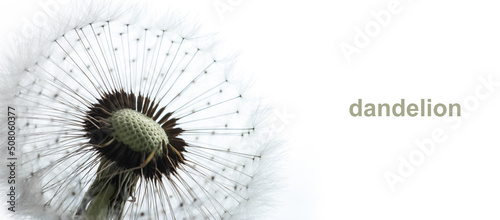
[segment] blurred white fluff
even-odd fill
[[[199,133],[195,132],[181,136],[189,143],[203,148],[189,148],[185,158],[195,162],[179,173],[185,181],[163,181],[163,187],[142,181],[136,189],[136,202],[127,202],[125,219],[254,219],[263,214],[273,200],[271,195],[277,180],[273,173],[279,142],[266,131],[269,121],[266,107],[262,107],[244,85],[247,80],[235,67],[235,54],[220,54],[220,45],[214,43],[213,34],[202,34],[197,26],[171,8],[142,4],[132,4],[121,1],[76,1],[63,8],[50,21],[51,26],[41,27],[36,36],[22,37],[13,45],[7,45],[1,61],[1,107],[12,106],[17,109],[19,134],[16,152],[18,156],[17,177],[17,211],[10,216],[17,219],[72,219],[76,209],[94,177],[96,167],[88,163],[99,158],[90,151],[73,151],[88,142],[78,124],[87,109],[77,100],[85,100],[93,104],[99,96],[96,90],[106,86],[113,86],[113,79],[119,79],[124,86],[134,92],[144,92],[145,88],[156,89],[152,93],[167,94],[160,104],[169,104],[166,110],[181,109],[177,116],[188,115],[179,127],[188,130],[204,129]],[[161,85],[161,80],[154,80],[168,72],[174,76]],[[197,77],[200,70],[209,72],[208,76]],[[96,82],[101,72],[105,75],[101,82]],[[92,79],[82,75],[81,71],[88,72]],[[177,187],[183,188],[180,192],[174,192]],[[1,151],[2,158],[6,158],[5,151]],[[160,60],[166,60],[160,67]],[[182,90],[192,82],[188,89]],[[1,123],[6,124],[4,116]],[[2,137],[2,144],[7,139]]]

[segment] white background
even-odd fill
[[[286,1],[242,0],[185,0],[185,9],[191,11],[212,28],[219,30],[228,44],[236,45],[257,79],[256,87],[277,104],[278,109],[295,115],[284,133],[288,141],[280,172],[285,177],[276,207],[264,216],[268,219],[500,219],[500,138],[500,86],[487,98],[478,102],[458,128],[454,128],[454,123],[438,117],[351,117],[348,106],[361,98],[366,102],[379,103],[397,103],[401,98],[414,102],[430,98],[435,103],[462,102],[473,96],[480,83],[479,78],[491,76],[496,82],[500,80],[500,3],[492,0],[461,1],[399,0]],[[392,191],[383,175],[387,171],[398,173],[399,157],[407,158],[419,148],[414,141],[431,138],[434,129],[443,129],[446,137],[415,171]],[[390,2],[399,2],[400,13],[391,15],[390,22],[371,38],[367,45],[348,62],[339,46],[342,42],[353,44],[357,28],[363,29],[377,20],[370,13],[386,10]],[[22,26],[25,19],[31,20],[46,0],[0,2],[0,31],[3,36]],[[214,6],[215,1],[222,3],[233,9],[224,13],[222,19]]]

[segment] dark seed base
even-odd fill
[[[183,139],[178,137],[183,131],[181,128],[175,128],[178,119],[172,117],[172,112],[162,115],[165,110],[165,107],[158,109],[159,105],[155,101],[143,96],[140,93],[137,97],[132,93],[127,93],[122,90],[104,94],[95,104],[92,104],[84,122],[85,136],[89,138],[89,142],[100,155],[113,162],[120,168],[127,169],[133,169],[135,173],[139,174],[148,179],[158,179],[163,175],[169,176],[170,174],[175,173],[180,164],[184,164],[184,158],[183,154],[186,150],[187,143]],[[113,127],[108,119],[113,112],[127,108],[139,112],[156,121],[163,129],[167,135],[168,139],[168,143],[163,142],[161,148],[161,155],[155,154],[151,160],[147,161],[148,156],[153,152],[138,152],[133,150],[127,145],[112,137]],[[142,165],[143,169],[138,169]],[[144,167],[145,161],[147,163]]]

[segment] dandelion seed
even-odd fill
[[[183,23],[171,22],[176,25],[145,25],[141,21],[129,22],[124,19],[126,13],[117,13],[116,18],[81,19],[70,17],[74,24],[45,42],[51,42],[38,53],[36,48],[30,48],[36,55],[32,62],[18,62],[7,68],[10,74],[19,74],[18,90],[12,103],[19,109],[18,122],[20,126],[19,165],[22,194],[19,200],[21,214],[83,219],[232,219],[247,218],[241,215],[259,196],[254,185],[266,180],[260,175],[269,144],[259,139],[257,134],[261,128],[254,118],[257,108],[238,86],[231,71],[232,58],[218,59],[203,38],[182,32]]]

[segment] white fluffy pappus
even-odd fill
[[[245,85],[248,79],[237,67],[235,54],[222,54],[220,44],[215,43],[213,34],[202,34],[197,27],[170,9],[165,13],[153,5],[127,4],[120,1],[78,1],[60,9],[59,13],[49,22],[52,26],[40,28],[35,36],[20,37],[3,55],[1,64],[2,108],[16,108],[16,168],[17,208],[11,217],[21,219],[83,219],[95,217],[106,219],[253,219],[261,215],[273,199],[271,195],[277,180],[273,173],[279,142],[266,130],[269,123],[267,109]],[[130,108],[156,121],[169,137],[152,152],[138,152],[130,150],[115,134],[109,119],[117,110]],[[7,128],[0,128],[3,135]],[[95,207],[107,207],[95,211]],[[3,159],[8,156],[2,151]]]

